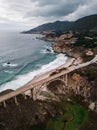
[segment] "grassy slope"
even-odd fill
[[[83,107],[77,104],[65,103],[65,105],[63,105],[66,110],[67,111],[63,114],[65,115],[59,116],[57,116],[53,118],[48,121],[47,126],[45,130],[74,130],[81,127],[82,126],[87,122],[88,118],[88,111]]]

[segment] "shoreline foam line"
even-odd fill
[[[30,81],[36,76],[40,74],[42,74],[54,69],[55,69],[63,64],[65,64],[67,59],[67,56],[64,54],[58,54],[56,57],[56,59],[48,64],[46,64],[42,66],[41,67],[40,69],[36,70],[34,70],[34,71],[27,74],[17,76],[16,79],[16,80],[11,81],[4,84],[0,86],[0,92],[4,91],[8,89],[16,90],[17,89],[26,84]]]

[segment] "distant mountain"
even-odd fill
[[[51,23],[44,24],[37,27],[28,31],[22,32],[25,33],[34,33],[46,31],[53,31],[58,32],[59,31],[63,32],[71,30],[73,31],[77,31],[90,30],[94,28],[97,28],[97,14],[93,15],[92,15],[81,18],[73,22],[65,21],[58,21]]]
[[[23,32],[26,33],[32,33],[46,31],[56,31],[54,32],[59,31],[64,31],[64,29],[67,30],[69,30],[71,27],[73,23],[74,22],[62,21],[57,21],[53,23],[49,23],[41,25],[35,28],[28,31]]]
[[[97,14],[93,15],[92,15],[81,18],[74,22],[72,29],[74,30],[81,31],[86,30],[90,30],[97,27]]]

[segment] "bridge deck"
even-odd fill
[[[55,75],[44,78],[43,77],[42,75],[38,77],[34,80],[31,81],[22,87],[10,93],[6,94],[2,96],[0,96],[0,103],[5,101],[16,96],[20,94],[22,94],[27,91],[30,90],[35,87],[43,84],[51,81],[61,76],[69,73],[73,71],[74,70],[78,69],[82,67],[88,66],[88,65],[96,62],[97,60],[97,54],[94,59],[88,62],[80,64],[77,66],[72,65],[71,67],[67,67],[67,70],[65,70]]]
[[[38,81],[38,82],[36,81],[38,80],[34,81],[33,80],[29,82],[29,83],[18,89],[14,91],[4,95],[5,96],[0,96],[0,102],[2,102],[14,97],[20,94],[22,94],[27,91],[30,90],[35,87],[43,84],[51,81],[61,76],[70,72],[71,71],[64,71],[64,72],[57,74],[53,76],[51,76],[48,78],[46,78]],[[41,77],[42,77],[42,76],[41,75]]]

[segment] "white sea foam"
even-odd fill
[[[41,67],[41,64],[37,64],[36,67]]]
[[[56,59],[48,64],[44,65],[38,70],[34,70],[34,71],[24,75],[17,76],[15,80],[9,82],[0,86],[0,91],[3,91],[7,89],[11,89],[15,90],[15,89],[19,88],[31,80],[36,76],[40,74],[42,74],[49,71],[54,69],[60,66],[65,63],[66,63],[66,61],[67,57],[63,54],[58,54],[56,57]]]
[[[11,64],[5,63],[4,62],[2,66],[5,67],[17,67],[18,65],[19,64],[9,63]]]
[[[13,72],[14,71],[4,70],[5,74],[6,73],[12,74]]]
[[[52,48],[53,47],[45,46],[46,47],[39,52],[44,53],[54,53],[54,52]]]

